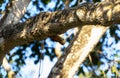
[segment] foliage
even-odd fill
[[[0,0],[0,7],[4,1],[5,0]]]
[[[113,47],[119,43],[120,45],[119,41],[120,37],[119,33],[120,29],[119,25],[114,25],[116,26],[111,26],[111,27],[103,36],[100,40],[100,41],[97,45],[93,51],[85,61],[80,67],[78,72],[77,75],[81,78],[104,78],[109,77],[108,74],[112,77],[120,77],[119,73],[120,71],[120,53],[119,55],[120,49]],[[26,64],[25,61],[28,58],[35,58],[34,60],[34,64],[40,63],[39,62],[39,61],[44,59],[44,56],[49,56],[50,60],[52,61],[56,56],[54,52],[55,51],[55,47],[52,45],[56,45],[54,44],[56,43],[49,38],[48,39],[41,41],[36,41],[32,42],[27,45],[23,45],[19,46],[12,51],[11,52],[8,56],[7,59],[8,57],[9,62],[12,66],[15,71],[18,72],[22,66]],[[51,8],[47,6],[52,0],[33,0],[32,2],[33,6],[37,8],[37,11],[41,12],[46,10],[47,7],[47,11],[53,11],[61,9],[64,9],[64,1],[66,0],[57,0],[54,7],[52,8]],[[22,19],[21,19],[22,21],[27,19],[27,17],[29,17],[33,16],[29,10],[28,11]],[[77,6],[77,1],[71,0],[70,1],[70,6],[72,7]],[[74,34],[71,34],[66,40],[68,44],[73,37],[74,37]],[[0,5],[4,4],[4,0],[0,0]],[[94,2],[100,2],[100,0],[94,0]],[[63,52],[65,47],[63,45],[62,50]],[[109,41],[110,38],[114,39],[112,40],[114,41]],[[29,55],[28,50],[32,52]],[[35,16],[38,13],[34,13]],[[2,78],[1,75],[0,73],[0,78]],[[53,44],[51,45],[49,47],[49,44]],[[107,67],[105,68],[103,70],[103,67]],[[66,34],[65,36],[67,36]]]

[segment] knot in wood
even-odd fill
[[[76,14],[80,21],[85,21],[86,20],[85,17],[85,11],[82,9],[78,9],[76,12]]]

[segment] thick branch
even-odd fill
[[[61,10],[63,11],[49,12],[45,12],[41,13],[38,15],[34,17],[29,19],[25,22],[24,23],[20,23],[13,25],[9,25],[4,28],[3,27],[2,35],[4,39],[4,46],[3,50],[9,50],[13,48],[14,46],[24,44],[30,42],[34,40],[41,40],[46,38],[50,36],[54,36],[55,35],[64,33],[66,31],[71,28],[78,26],[88,25],[89,28],[89,25],[98,25],[111,26],[109,25],[119,23],[120,19],[120,1],[118,0],[113,3],[109,2],[101,2],[97,4],[90,3],[86,3],[77,7],[69,9]]]
[[[2,33],[1,34],[1,29],[5,27],[7,24],[9,27],[9,24],[14,24],[18,23],[27,10],[27,7],[30,1],[31,0],[13,0],[7,5],[6,9],[5,14],[4,13],[0,21],[0,37]],[[9,47],[11,46],[7,44],[9,44],[9,43],[6,39],[5,42],[3,38],[0,38],[0,47],[1,45],[0,50],[1,48],[0,53],[0,63],[7,52],[8,53],[10,49]],[[4,46],[5,44],[6,48]],[[13,48],[12,46],[11,49]],[[6,46],[7,45],[9,46]]]
[[[97,4],[87,3],[71,9],[66,9],[62,11],[50,12],[45,12],[41,13],[38,15],[32,18],[31,18],[25,22],[24,23],[20,23],[15,25],[11,25],[5,26],[7,27],[3,29],[3,37],[6,38],[6,37],[8,38],[14,35],[18,38],[19,36],[20,38],[22,34],[26,39],[27,38],[31,38],[36,39],[34,38],[36,34],[40,36],[39,40],[46,38],[46,37],[54,35],[63,33],[67,30],[76,26],[91,25],[105,25],[107,26],[113,24],[120,23],[119,20],[120,22],[120,4],[119,2],[112,4],[114,3],[106,2],[102,2]],[[23,35],[23,31],[27,32]],[[9,34],[8,35],[8,30],[9,32]],[[11,32],[9,31],[13,31],[14,32]],[[16,34],[18,35],[15,35]]]
[[[62,56],[60,58],[52,69],[50,75],[49,73],[49,77],[47,78],[73,78],[74,75],[77,71],[79,67],[86,58],[89,53],[90,53],[97,43],[101,37],[108,28],[109,27],[99,26],[90,25],[89,27],[87,26],[83,26],[82,29],[79,30],[77,34],[74,38],[72,42],[70,44],[66,49]]]

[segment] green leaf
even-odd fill
[[[46,5],[52,0],[41,0],[42,3]]]
[[[3,2],[4,4],[4,0],[0,0],[0,6],[1,6]]]

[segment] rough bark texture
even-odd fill
[[[0,32],[3,30],[1,30],[1,29],[10,24],[14,24],[18,23],[25,13],[27,9],[28,3],[29,5],[30,0],[12,0],[7,4],[6,9],[4,15],[3,13],[0,21]],[[4,57],[4,59],[2,63],[2,65],[6,71],[7,71],[8,75],[9,78],[13,78],[13,77],[15,74],[16,73],[12,71],[10,65],[8,63],[7,59],[3,56],[6,56],[4,55],[10,51],[10,49],[5,48],[7,49],[3,48],[5,49],[0,51],[0,60],[1,62]],[[1,49],[4,47],[3,45],[7,44],[5,43],[10,44],[6,42],[8,41],[4,42],[4,39],[2,37],[1,36],[0,41]],[[3,34],[0,33],[0,35],[0,36]]]
[[[5,13],[3,14],[1,19],[0,22],[0,36],[2,36],[2,32],[1,32],[4,27],[7,26],[8,26],[9,29],[10,25],[9,27],[10,23],[12,25],[18,23],[25,13],[27,9],[28,3],[29,5],[30,0],[11,0],[11,2],[9,2],[9,3],[6,7]],[[1,45],[0,50],[1,48],[0,53],[0,63],[7,52],[8,53],[10,50],[9,46],[10,47],[11,46],[7,40],[3,40],[5,39],[2,37],[0,37],[0,47]],[[10,34],[8,33],[10,32],[6,33],[6,34]],[[5,45],[6,47],[7,48],[4,47]],[[13,48],[12,46],[11,49]]]
[[[3,25],[1,31],[2,29],[1,34],[2,36],[0,40],[1,54],[2,54],[1,57],[3,57],[7,52],[8,54],[9,50],[18,45],[26,44],[34,40],[41,40],[46,38],[52,36],[64,33],[66,31],[69,29],[76,27],[79,27],[80,29],[77,36],[75,38],[76,40],[72,42],[66,51],[61,57],[58,61],[54,68],[53,68],[49,77],[50,78],[69,78],[73,76],[77,70],[78,67],[89,53],[94,47],[97,43],[99,39],[106,30],[107,28],[107,26],[112,26],[110,25],[120,23],[120,0],[117,0],[112,3],[113,2],[101,2],[96,4],[90,3],[86,3],[73,8],[63,10],[59,11],[51,12],[45,12],[41,13],[38,15],[29,19],[23,23],[17,23],[5,25]],[[100,34],[96,36],[93,35],[94,33],[92,32],[97,32]],[[2,61],[2,58],[0,58],[0,61]],[[96,25],[97,26],[92,26],[92,25]],[[15,1],[19,1],[21,0],[17,0]],[[2,25],[1,22],[0,23]]]
[[[0,27],[4,27],[6,25],[10,24],[14,24],[18,23],[25,13],[27,9],[27,7],[30,2],[30,0],[12,0],[7,4],[6,9],[4,14],[2,14],[2,19],[0,21]]]
[[[101,37],[108,28],[109,27],[106,27],[98,25],[97,26],[93,25],[89,25],[89,28],[88,26],[84,26],[80,29],[79,30],[75,37],[74,37],[73,41],[71,41],[70,45],[66,48],[64,53],[63,54],[60,58],[59,60],[52,69],[50,74],[49,74],[48,78],[73,78],[74,75],[77,71],[80,65],[85,59],[95,46]]]

